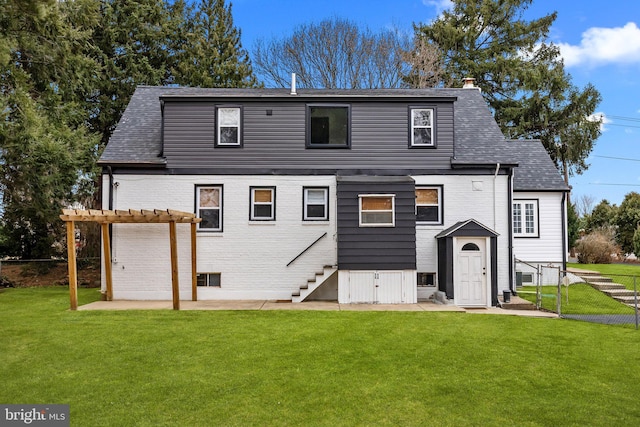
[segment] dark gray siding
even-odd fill
[[[409,177],[338,177],[337,190],[338,263],[338,268],[346,270],[393,270],[416,269],[415,193],[415,182]],[[395,227],[359,227],[359,198],[360,194],[395,194]]]
[[[430,102],[420,103],[415,100],[376,102],[354,100],[342,102],[351,105],[351,149],[305,148],[305,129],[306,103],[301,101],[279,102],[264,100],[244,100],[240,102],[221,100],[220,104],[234,104],[243,106],[243,147],[214,147],[215,121],[215,103],[208,101],[166,101],[164,108],[164,137],[163,152],[169,169],[203,169],[215,173],[216,168],[231,173],[230,169],[247,170],[277,171],[289,169],[304,169],[322,171],[377,169],[381,170],[434,169],[450,169],[450,160],[453,155],[453,102]],[[423,106],[436,108],[436,148],[409,148],[409,106]],[[267,110],[271,110],[273,115],[267,115]]]

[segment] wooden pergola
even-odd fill
[[[96,222],[101,224],[106,282],[106,297],[109,302],[113,299],[113,293],[111,247],[109,228],[109,224],[120,223],[168,223],[170,241],[173,308],[178,311],[180,307],[176,223],[186,223],[191,224],[191,264],[192,286],[192,300],[197,301],[196,245],[196,224],[202,221],[192,213],[166,209],[168,210],[93,210],[63,209],[60,218],[66,222],[68,254],[68,262],[70,301],[70,310],[77,310],[77,266],[75,244],[75,222]]]

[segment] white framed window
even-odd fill
[[[368,194],[366,195],[359,195],[359,227],[395,227],[395,195],[389,194]]]
[[[421,186],[416,188],[416,222],[422,224],[430,224],[439,225],[443,223],[442,206],[442,196],[443,186],[435,186],[425,187]]]
[[[432,273],[418,272],[417,275],[417,286],[420,287],[435,287],[436,285],[436,273]]]
[[[241,136],[241,130],[242,112],[241,107],[225,106],[216,107],[217,122],[215,146],[223,146],[238,147],[242,145]]]
[[[197,286],[202,287],[221,287],[221,273],[197,273]]]
[[[198,185],[196,188],[196,213],[197,217],[203,219],[197,226],[198,231],[222,231],[222,200],[223,189],[222,185],[212,185],[202,186]]]
[[[411,140],[410,145],[413,147],[435,147],[434,136],[434,110],[431,108],[410,108],[411,122]]]
[[[270,221],[275,220],[275,187],[250,187],[250,220],[255,221]]]
[[[513,232],[515,237],[539,237],[538,216],[538,200],[514,200],[513,205]]]
[[[317,221],[328,220],[329,201],[328,199],[329,189],[326,187],[305,187],[303,190],[303,220],[308,221]]]

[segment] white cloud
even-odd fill
[[[453,1],[451,0],[422,0],[423,4],[427,6],[434,7],[435,7],[436,11],[436,12],[439,16],[444,10],[448,10],[453,8]]]
[[[624,27],[606,28],[594,27],[589,29],[583,33],[581,41],[579,45],[572,45],[564,43],[558,43],[559,47],[566,66],[589,65],[594,66],[615,63],[640,63],[640,28],[633,22],[629,22]]]
[[[604,112],[597,112],[587,117],[587,120],[592,121],[600,121],[600,128],[601,132],[605,132],[609,129],[605,127],[605,125],[610,123],[613,121],[607,117]]]

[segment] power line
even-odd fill
[[[610,159],[618,160],[633,161],[640,162],[640,159],[627,158],[621,157],[606,156],[600,155],[594,155],[594,157]]]
[[[640,184],[633,184],[615,183],[589,183],[589,185],[595,185],[614,186],[635,186],[640,187]]]
[[[620,120],[627,121],[640,122],[640,118],[627,117],[623,116],[611,115],[606,115],[602,114],[599,116]]]

